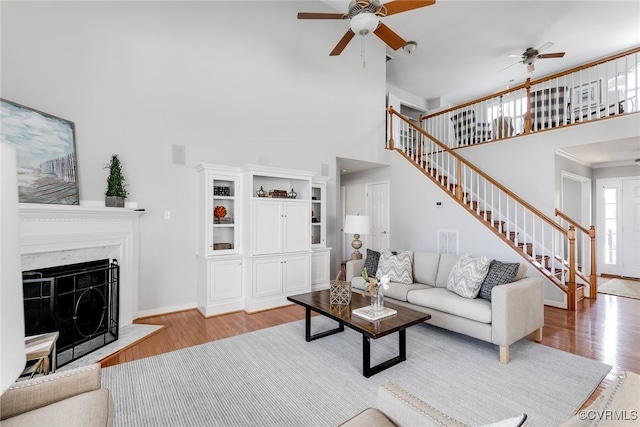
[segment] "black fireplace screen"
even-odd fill
[[[119,267],[115,259],[111,263],[108,259],[33,271],[23,272],[24,305],[25,311],[25,335],[29,336],[56,331],[60,333],[57,343],[57,366],[60,367],[118,339]]]

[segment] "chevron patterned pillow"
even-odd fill
[[[382,249],[376,274],[376,277],[381,277],[386,274],[388,274],[391,282],[406,284],[412,284],[413,282],[412,270],[413,258],[413,252],[409,251],[403,252],[398,252],[394,256],[394,253],[387,249]]]
[[[464,254],[458,258],[449,275],[447,285],[447,289],[465,298],[476,298],[480,290],[482,284],[489,270],[492,259],[485,256],[479,258],[475,258],[468,254]]]

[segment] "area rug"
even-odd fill
[[[629,298],[640,299],[640,281],[636,281],[623,279],[611,279],[602,284],[598,286],[598,293],[608,294],[625,297]]]
[[[362,336],[350,330],[307,343],[304,339],[304,320],[290,323],[103,369],[103,385],[112,391],[115,404],[115,426],[336,426],[367,407],[375,405],[378,385],[391,381],[448,414],[470,425],[479,425],[526,413],[531,426],[556,426],[576,412],[592,393],[611,368],[605,364],[525,340],[511,346],[510,364],[500,364],[498,346],[424,324],[407,329],[407,360],[367,379],[362,374]],[[397,355],[398,337],[394,334],[371,342],[372,365]],[[323,317],[313,317],[312,334],[335,327],[335,322]]]

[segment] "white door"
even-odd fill
[[[640,278],[640,179],[626,179],[622,181],[622,230],[621,237],[622,249],[620,253],[622,260],[622,276],[629,277]]]
[[[366,213],[371,219],[371,233],[368,237],[368,243],[367,248],[378,251],[384,248],[389,248],[389,243],[390,239],[389,232],[389,182],[372,183],[366,184],[365,188],[366,194]]]

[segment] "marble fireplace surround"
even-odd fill
[[[130,325],[138,314],[138,263],[139,217],[144,211],[125,208],[115,208],[37,204],[20,204],[20,243],[22,270],[24,271],[103,259],[117,259],[120,269],[120,282],[119,321],[120,327]]]

